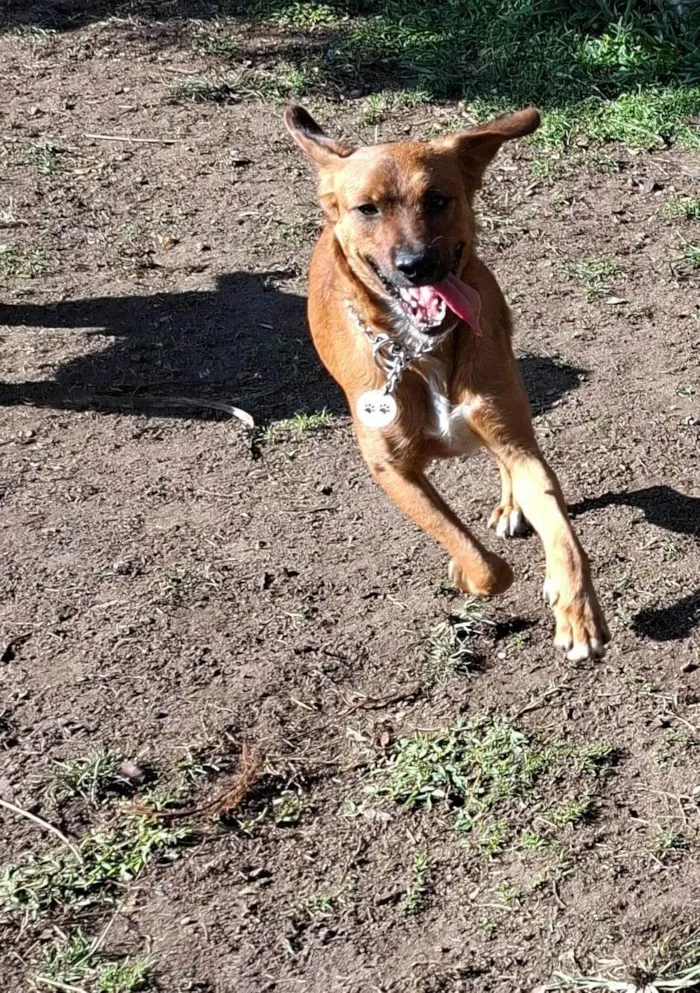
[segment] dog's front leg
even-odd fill
[[[391,456],[377,458],[376,453],[368,451],[360,444],[373,477],[401,510],[420,527],[446,548],[451,557],[449,573],[451,579],[461,591],[479,595],[493,595],[505,591],[511,584],[513,576],[510,566],[498,556],[490,552],[472,535],[438,493],[421,470],[393,462]]]
[[[511,475],[513,498],[541,539],[546,555],[546,576],[543,593],[554,612],[556,624],[555,644],[565,649],[572,660],[602,656],[610,635],[591,578],[589,562],[567,515],[565,502],[558,480],[540,452],[531,429],[528,409],[524,399],[511,425],[502,416],[505,406],[498,410],[482,404],[472,426],[489,450]]]

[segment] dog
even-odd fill
[[[444,547],[450,555],[449,578],[464,593],[489,596],[505,591],[514,579],[507,561],[487,549],[463,524],[425,476],[426,468],[433,460],[471,454],[483,445],[498,463],[502,495],[488,522],[502,538],[522,533],[528,524],[539,534],[547,559],[543,594],[555,615],[555,642],[573,661],[602,657],[610,635],[593,586],[588,558],[571,526],[559,482],[541,454],[534,433],[529,405],[513,354],[511,315],[494,275],[476,254],[474,200],[488,166],[504,142],[535,132],[540,120],[537,109],[525,109],[447,137],[355,147],[327,136],[304,108],[292,105],[285,110],[285,125],[316,171],[325,224],[314,249],[309,278],[308,315],[313,342],[323,364],[345,393],[361,452],[374,479],[402,511]]]

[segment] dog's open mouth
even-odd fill
[[[373,260],[370,260],[372,267],[386,289],[399,304],[406,315],[419,332],[427,335],[440,333],[446,318],[448,310],[467,322],[477,334],[480,333],[479,322],[480,300],[478,293],[471,287],[457,278],[454,273],[460,261],[463,245],[456,246],[453,261],[452,272],[444,279],[436,283],[417,287],[395,287],[385,276]]]

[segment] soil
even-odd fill
[[[56,763],[106,746],[146,767],[156,783],[169,784],[187,750],[210,757],[188,801],[201,804],[222,792],[246,742],[263,759],[267,775],[303,796],[302,816],[290,826],[267,820],[249,834],[198,818],[199,833],[173,860],[153,861],[126,892],[105,944],[115,954],[153,953],[159,989],[249,993],[268,991],[531,991],[563,965],[571,972],[611,957],[634,963],[662,935],[686,935],[699,926],[697,724],[700,705],[700,511],[698,450],[700,377],[698,278],[680,261],[694,222],[667,218],[663,206],[675,196],[698,195],[699,155],[676,150],[638,155],[617,148],[556,162],[552,181],[535,178],[531,145],[505,151],[492,170],[480,202],[482,255],[495,271],[514,309],[520,360],[545,453],[564,486],[615,639],[603,662],[570,664],[552,648],[552,620],[540,601],[544,557],[534,535],[505,548],[518,578],[511,592],[484,605],[492,626],[479,638],[479,667],[433,685],[426,677],[425,638],[460,602],[445,586],[446,555],[387,502],[362,465],[341,396],[315,359],[304,321],[305,277],[319,215],[311,177],[282,129],[279,104],[251,98],[225,105],[172,98],[184,74],[207,75],[218,62],[196,49],[192,26],[121,18],[52,33],[6,31],[0,38],[5,84],[0,192],[2,240],[21,262],[4,279],[1,308],[0,539],[0,795],[77,837],[97,815],[45,792]],[[362,804],[368,763],[399,736],[485,713],[510,717],[525,733],[610,744],[618,761],[596,797],[596,816],[570,829],[568,867],[554,883],[528,891],[518,853],[486,861],[458,843],[443,813],[390,810],[390,818],[348,817],[349,803]],[[435,467],[435,483],[468,524],[494,548],[484,524],[498,495],[498,474],[483,455]],[[45,920],[21,930],[11,916],[0,917],[4,993],[25,990],[49,926]],[[422,134],[455,118],[456,108],[444,105],[397,113],[378,127],[379,138]],[[0,848],[7,864],[51,842],[34,825],[2,810]],[[356,100],[316,108],[332,130],[372,142],[376,127],[358,126]],[[400,911],[416,851],[430,853],[430,884],[418,916]],[[263,429],[277,420],[326,408],[333,416],[330,429],[271,437]],[[598,294],[569,274],[571,262],[611,258],[621,269]],[[294,910],[322,891],[335,899],[333,913],[300,924]],[[648,853],[660,829],[681,832],[688,847],[660,860]],[[219,401],[247,410],[261,429],[255,434],[214,406]],[[523,895],[502,908],[496,895],[505,880]],[[114,911],[102,908],[85,925],[99,934]],[[256,53],[265,39],[246,29],[240,43]],[[155,142],[111,140],[127,134]]]

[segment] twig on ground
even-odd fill
[[[85,138],[93,140],[110,141],[121,141],[131,143],[175,144],[183,140],[179,138],[166,138],[140,137],[128,135],[115,135],[93,134],[85,133]]]
[[[82,863],[82,857],[77,847],[56,827],[37,815],[33,814],[9,801],[0,798],[0,806],[4,807],[12,812],[29,820],[46,830],[54,834],[74,855],[79,862]]]

